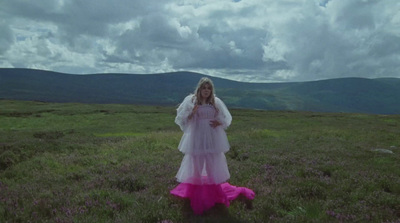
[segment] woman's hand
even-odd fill
[[[218,126],[222,124],[220,122],[216,120],[212,120],[211,122],[210,120],[210,126],[214,128],[218,127]]]

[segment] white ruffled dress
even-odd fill
[[[224,103],[219,98],[215,97],[215,107],[211,105],[200,105],[197,110],[196,114],[190,119],[188,117],[191,113],[195,105],[195,95],[188,95],[177,109],[177,115],[175,121],[180,127],[184,133],[179,144],[178,148],[184,155],[180,168],[176,176],[178,182],[198,185],[219,184],[226,182],[230,177],[225,154],[230,147],[225,130],[231,123],[232,117]],[[216,120],[223,124],[214,128],[209,125],[212,120]]]

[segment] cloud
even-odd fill
[[[0,54],[1,54],[7,51],[13,43],[13,38],[14,38],[11,30],[9,26],[3,21],[1,22],[0,23],[0,30],[2,30],[2,32],[0,34]]]
[[[299,8],[294,7],[289,15],[273,21],[268,29],[271,33],[270,37],[264,47],[264,60],[284,61],[295,75],[283,76],[275,74],[283,80],[287,77],[301,80],[306,80],[353,76],[368,77],[397,76],[398,70],[389,58],[385,58],[381,56],[389,56],[398,57],[399,36],[390,31],[395,27],[385,28],[388,24],[383,22],[392,16],[395,12],[388,9],[392,6],[386,2],[376,1],[330,1],[326,2],[325,7],[316,7],[312,4],[304,4]],[[377,8],[388,11],[380,14]],[[394,23],[389,23],[392,27]],[[385,62],[393,65],[385,64]]]
[[[3,2],[0,11],[1,24],[0,47],[1,67],[26,67],[76,73],[118,72],[131,73],[154,73],[184,70],[195,71],[242,81],[300,81],[344,77],[399,77],[400,37],[400,4],[395,0],[378,1],[374,0],[289,0],[285,1],[263,0],[232,1],[228,0],[215,1],[209,0],[138,0],[134,1],[126,0],[109,1],[103,0],[42,0],[36,1],[15,0]]]

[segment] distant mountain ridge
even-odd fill
[[[76,75],[40,70],[13,68],[0,68],[0,99],[33,100],[55,102],[102,103],[171,105],[178,105],[186,95],[193,92],[198,80],[205,75],[191,72],[179,72],[143,75],[131,74],[102,74]],[[246,83],[213,77],[209,77],[214,81],[217,95],[231,108],[243,108],[275,110],[333,112],[371,113],[380,114],[400,114],[400,78],[390,78],[369,79],[361,78],[345,78],[306,82],[278,83]]]

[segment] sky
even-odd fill
[[[383,77],[400,77],[400,1],[394,0],[137,0],[0,0],[0,68],[29,68],[76,74],[117,73],[147,74],[180,71],[192,71],[212,76],[247,82],[287,82],[308,81],[348,77],[378,78]]]

